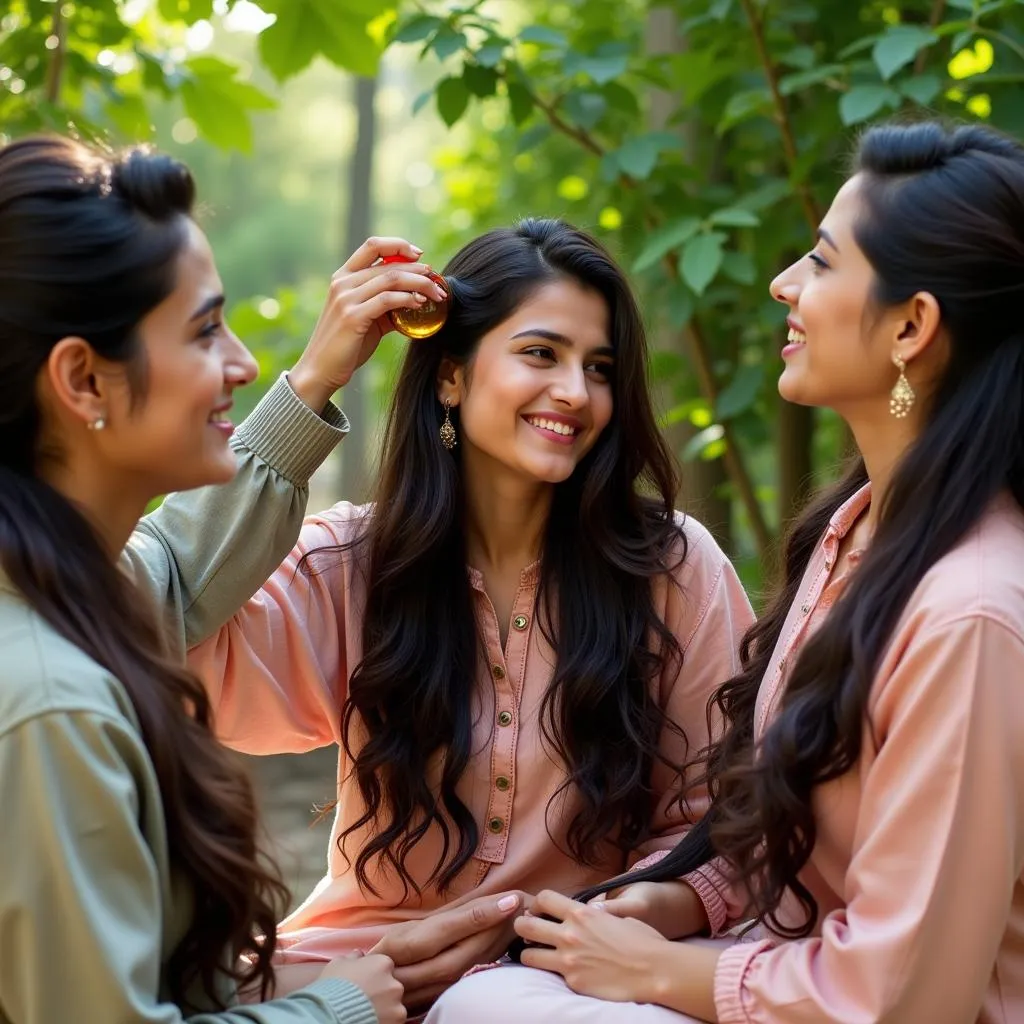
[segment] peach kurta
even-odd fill
[[[407,863],[423,889],[421,896],[406,892],[393,874],[370,874],[380,896],[363,891],[337,844],[340,835],[361,816],[364,807],[344,749],[339,747],[338,802],[323,881],[282,926],[282,957],[292,962],[326,959],[375,944],[390,923],[421,917],[440,906],[503,890],[553,888],[570,893],[625,869],[629,859],[609,844],[599,865],[584,868],[566,851],[565,830],[578,805],[555,794],[566,778],[564,768],[542,741],[538,709],[552,677],[555,655],[534,619],[539,570],[534,565],[523,571],[503,649],[497,619],[479,573],[468,569],[483,653],[474,690],[473,756],[457,791],[476,819],[481,837],[476,853],[445,896],[427,881],[440,849],[436,831],[414,851]],[[351,541],[370,510],[343,503],[306,520],[296,548],[260,591],[215,634],[190,652],[190,664],[202,675],[213,700],[218,731],[228,745],[255,754],[306,750],[338,742],[349,677],[362,658],[362,621],[366,589],[361,559],[354,553],[315,556],[312,574],[295,570],[303,553]],[[681,670],[666,671],[655,683],[660,704],[688,735],[691,754],[707,742],[706,705],[715,688],[738,669],[737,646],[754,617],[734,569],[706,530],[692,519],[684,520],[690,549],[672,584],[667,576],[654,584],[655,608],[677,638],[685,656]],[[671,805],[678,792],[678,777],[660,765],[652,778],[659,800],[651,825],[653,837],[636,855],[670,846],[704,805],[700,798],[691,801],[688,818]],[[674,735],[665,734],[661,747],[678,763],[687,753]],[[367,833],[350,835],[345,849],[353,860]]]

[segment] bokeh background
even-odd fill
[[[530,214],[563,216],[596,233],[630,271],[641,298],[652,342],[651,373],[665,430],[685,469],[678,505],[705,521],[733,557],[755,601],[771,583],[780,532],[813,487],[834,475],[850,442],[834,416],[780,403],[775,390],[785,313],[766,294],[773,274],[808,250],[861,126],[878,118],[934,116],[985,120],[1020,137],[1024,127],[1024,0],[475,0],[0,0],[0,142],[37,129],[68,132],[108,145],[150,142],[186,160],[198,179],[202,214],[229,297],[229,319],[260,360],[262,379],[238,403],[248,409],[300,350],[315,321],[331,273],[368,233],[402,234],[419,244],[436,267],[481,230]],[[253,760],[273,845],[299,898],[323,872],[328,831],[313,809],[333,799],[335,754],[330,750]],[[313,481],[311,508],[370,497],[381,416],[404,340],[393,334],[340,399],[355,429]]]

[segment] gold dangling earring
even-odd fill
[[[893,355],[893,361],[899,372],[899,377],[891,392],[890,403],[890,412],[896,418],[903,419],[908,415],[914,403],[916,395],[905,375],[906,364],[899,355]]]
[[[451,451],[457,445],[457,438],[455,429],[450,418],[450,413],[451,403],[449,399],[445,399],[445,418],[439,429],[440,438],[443,445],[447,450]]]

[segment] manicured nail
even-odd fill
[[[516,895],[509,895],[500,899],[497,904],[498,909],[503,912],[513,910],[518,906],[519,900]]]
[[[411,247],[417,254],[421,254],[425,251],[424,250],[418,246],[412,245]]]

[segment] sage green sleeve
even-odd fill
[[[167,627],[181,654],[216,632],[270,578],[296,542],[307,506],[309,477],[350,429],[344,414],[331,403],[318,416],[296,396],[282,374],[249,417],[239,425],[230,443],[238,458],[238,473],[231,482],[173,494],[137,526],[123,555],[123,564],[138,586],[149,593],[165,612]]]
[[[162,957],[167,957],[165,915],[189,911],[170,905],[166,870],[160,871],[161,855],[145,839],[143,827],[163,829],[151,766],[140,739],[124,719],[94,711],[53,711],[31,717],[0,736],[0,803],[5,820],[0,892],[0,1019],[23,1024],[179,1024],[187,1019],[192,1024],[378,1024],[372,1005],[359,988],[341,980],[321,980],[282,999],[185,1017],[176,1006],[159,998]]]

